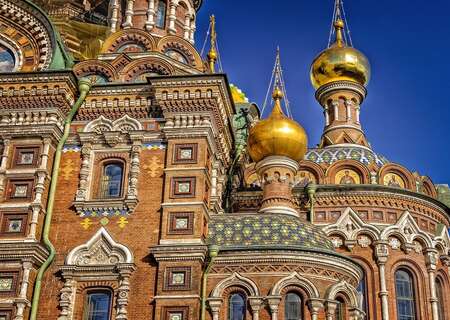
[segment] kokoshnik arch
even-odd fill
[[[215,21],[212,17],[210,52],[203,58],[194,46],[197,13],[201,8],[202,0],[76,0],[60,1],[0,0],[0,320],[185,320],[189,319],[234,320],[329,320],[352,319],[443,320],[449,318],[450,189],[445,185],[434,185],[431,179],[388,160],[372,149],[360,120],[370,74],[369,60],[348,42],[341,2],[336,0],[333,41],[311,64],[311,81],[324,114],[324,131],[317,148],[309,148],[306,130],[283,112],[284,85],[278,72],[273,90],[273,105],[270,115],[262,120],[257,106],[223,74],[214,72],[217,59]]]

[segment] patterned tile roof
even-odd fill
[[[337,161],[346,159],[350,159],[358,161],[364,164],[376,163],[380,167],[390,162],[384,157],[379,155],[368,149],[355,146],[350,147],[329,147],[321,149],[310,149],[305,156],[305,160],[309,160],[318,163],[324,163],[331,164]]]
[[[324,233],[319,229],[311,224],[302,222],[296,217],[284,215],[225,215],[227,214],[213,217],[209,225],[208,244],[219,246],[221,250],[266,248],[275,249],[298,249],[305,250],[334,251],[333,245]]]

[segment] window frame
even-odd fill
[[[196,177],[172,177],[171,180],[171,198],[195,198],[196,196]],[[179,192],[178,189],[178,185],[181,183],[188,183],[190,184],[190,188],[189,192]]]
[[[98,184],[96,192],[96,200],[102,200],[106,201],[111,200],[119,200],[123,199],[125,195],[126,181],[125,176],[126,178],[126,162],[121,159],[112,158],[114,159],[106,159],[100,162],[98,167],[99,171],[99,175]],[[103,190],[103,181],[105,174],[106,168],[110,165],[119,165],[122,170],[122,175],[120,183],[120,192],[118,196],[109,196],[105,195],[106,191]]]
[[[444,320],[446,319],[446,315],[445,290],[445,286],[442,277],[438,276],[435,279],[436,296],[438,305],[438,312],[439,320]]]
[[[394,275],[395,302],[396,310],[396,318],[400,320],[399,309],[399,298],[397,284],[397,275],[399,272],[403,272],[408,275],[411,294],[411,298],[404,297],[400,300],[406,300],[410,301],[410,305],[412,306],[412,320],[418,320],[418,311],[419,311],[417,303],[417,290],[416,286],[417,284],[416,279],[413,272],[408,268],[400,267],[395,270]]]
[[[247,306],[248,302],[246,301],[248,300],[247,295],[242,292],[238,291],[236,291],[231,293],[230,294],[228,298],[228,315],[227,319],[230,320],[234,320],[234,315],[232,312],[232,305],[233,307],[232,299],[235,295],[239,295],[243,300],[243,318],[238,320],[246,320]]]
[[[0,215],[1,222],[0,229],[0,237],[20,237],[25,236],[28,228],[28,220],[29,216],[28,213],[22,212],[2,212]],[[21,232],[11,232],[7,231],[8,227],[8,221],[9,221],[13,219],[17,219],[19,218],[23,219],[22,220]]]
[[[169,213],[168,234],[171,235],[189,235],[193,234],[194,224],[194,212],[171,212]],[[187,228],[181,229],[177,229],[176,226],[176,220],[179,218],[186,218],[188,221]]]
[[[284,319],[286,320],[291,319],[288,315],[288,298],[290,295],[294,295],[298,297],[300,301],[296,302],[299,304],[298,307],[299,317],[294,320],[301,320],[304,318],[304,314],[303,305],[304,307],[303,300],[304,302],[303,296],[299,293],[295,291],[289,291],[285,294],[284,299]]]
[[[157,6],[155,14],[155,27],[162,30],[166,28],[167,22],[167,18],[168,4],[166,0],[158,0],[157,2]],[[165,6],[164,11],[162,14],[162,22],[160,25],[158,22],[158,15],[160,12],[160,6],[161,2],[164,3]]]
[[[7,291],[0,291],[0,296],[5,297],[3,296],[11,297],[9,296],[14,296],[16,295],[18,291],[19,271],[11,270],[0,270],[0,278],[12,278],[12,286],[11,290]]]
[[[6,200],[15,201],[28,201],[32,199],[33,191],[35,180],[32,178],[23,178],[19,179],[15,178],[10,178],[7,183],[6,196]],[[27,193],[25,197],[18,197],[14,195],[17,187],[17,185],[27,185]]]
[[[14,146],[12,168],[34,167],[37,167],[39,162],[39,158],[41,151],[41,147],[37,145],[30,145],[28,146],[22,145],[18,146]],[[33,153],[33,162],[30,164],[25,164],[19,163],[20,155],[23,153]]]
[[[198,163],[198,144],[194,143],[190,143],[188,144],[175,144],[174,149],[173,155],[173,159],[172,163],[175,164],[194,164]],[[192,153],[191,158],[187,159],[182,159],[181,156],[181,151],[184,149],[190,149]]]
[[[10,309],[0,309],[0,316],[6,316],[6,320],[12,320],[13,315],[13,311]]]
[[[166,320],[170,320],[170,315],[174,313],[181,313],[182,315],[182,320],[188,320],[189,308],[190,307],[184,306],[179,306],[175,307],[163,307],[163,319]]]
[[[112,314],[114,307],[114,291],[109,288],[91,288],[85,291],[85,296],[83,308],[83,320],[89,320],[89,296],[92,294],[104,293],[108,293],[110,299],[109,302],[109,309],[108,320],[112,320]]]
[[[191,267],[168,267],[165,271],[165,283],[164,290],[171,291],[187,291],[191,289],[192,278],[191,276],[192,272]],[[175,273],[184,273],[184,283],[182,284],[173,284],[171,283],[172,275]]]

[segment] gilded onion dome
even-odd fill
[[[346,45],[343,37],[344,21],[340,19],[335,21],[334,25],[336,32],[336,41],[331,47],[323,51],[317,56],[312,64],[310,75],[312,83],[315,89],[332,82],[339,81],[349,81],[358,83],[361,85],[365,86],[369,83],[371,73],[369,61],[365,55],[356,49]]]
[[[260,121],[250,129],[248,140],[248,151],[253,161],[257,162],[269,156],[284,156],[297,161],[302,160],[307,150],[307,136],[305,130],[295,121],[285,116],[281,107],[281,101],[284,95],[279,88],[275,88],[273,93],[274,105],[273,109],[268,118]]]

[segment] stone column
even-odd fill
[[[326,314],[326,320],[334,320],[335,318],[335,314],[337,306],[338,305],[336,301],[327,301],[325,302]]]
[[[211,310],[212,314],[212,319],[215,320],[219,320],[220,311],[223,301],[221,298],[209,298],[208,300],[208,304]]]
[[[312,299],[308,301],[308,307],[310,311],[311,315],[311,320],[318,320],[318,318],[320,311],[324,308],[323,301],[318,299]]]
[[[359,124],[360,124],[360,107],[361,109],[360,105],[358,105],[355,107],[356,113],[356,123]]]
[[[190,34],[191,28],[190,23],[191,25],[191,19],[190,14],[186,14],[185,18],[184,27],[184,39],[188,41],[190,40]]]
[[[176,29],[175,25],[176,17],[176,12],[177,4],[172,0],[171,0],[169,6],[169,17],[168,15],[169,22],[169,26],[168,30],[170,34],[176,34]]]
[[[137,183],[138,185],[138,180],[140,169],[140,157],[142,142],[140,141],[134,141],[131,150],[131,158],[130,173],[128,190],[127,199],[137,199],[138,192]]]
[[[4,149],[3,147],[3,152],[1,156],[0,167],[0,194],[4,195],[5,183],[5,175],[10,152],[11,146],[10,147],[11,141],[8,139],[4,139],[3,141]]]
[[[296,211],[292,192],[292,188],[295,176],[299,167],[298,162],[283,156],[271,156],[263,159],[256,164],[256,170],[262,182],[263,190],[263,198],[260,213],[278,213],[298,216],[297,209]]]
[[[388,244],[384,243],[376,243],[376,249],[375,253],[377,261],[377,265],[379,270],[379,274],[380,290],[379,294],[381,301],[382,320],[389,320],[389,311],[388,294],[386,280],[385,264],[386,264],[389,254]]]
[[[278,320],[278,317],[279,305],[281,301],[281,296],[271,296],[267,297],[267,302],[268,302],[271,313],[271,319],[274,320]]]
[[[261,297],[250,297],[248,298],[250,307],[252,311],[253,320],[259,320],[259,311],[261,307],[263,300]]]
[[[33,265],[30,261],[26,261],[24,262],[23,263],[23,272],[18,302],[17,300],[16,305],[16,314],[14,318],[14,320],[23,320],[24,318],[24,312],[26,307],[29,303],[27,297],[29,282],[30,273]]]
[[[154,27],[155,23],[155,13],[156,15],[155,6],[155,0],[149,0],[148,5],[147,16],[147,20],[145,24],[145,27],[147,31],[151,31]]]
[[[51,144],[51,139],[47,138],[46,137],[43,141],[43,150],[41,155],[41,159],[39,168],[43,170],[47,170],[47,166],[49,157],[49,153]]]
[[[120,275],[119,280],[119,284],[117,298],[116,319],[124,320],[128,319],[128,314],[127,310],[130,287],[130,283],[129,280],[132,272],[135,267],[127,265],[122,267],[120,266],[118,267]]]
[[[125,21],[123,24],[124,29],[127,29],[132,27],[133,26],[132,19],[134,12],[134,0],[128,0],[127,3],[127,7],[125,13]]]
[[[91,160],[92,146],[90,143],[86,143],[82,146],[81,150],[82,162],[81,161],[80,177],[79,186],[76,197],[76,201],[85,201],[87,197],[88,182],[91,163],[90,164]]]
[[[437,256],[438,252],[434,249],[426,249],[426,264],[428,273],[430,292],[430,301],[432,309],[432,320],[441,320],[443,319],[439,319],[438,302],[435,281],[435,277],[437,261]]]
[[[194,15],[191,21],[191,28],[190,41],[193,45],[195,42],[195,38],[196,24],[195,17]]]
[[[332,103],[334,115],[334,117],[333,121],[339,120],[339,102],[337,101],[333,101]]]
[[[351,120],[352,119],[352,115],[351,112],[352,112],[351,108],[353,104],[354,103],[350,100],[346,100],[345,103],[346,109],[346,113],[347,121]]]
[[[59,307],[61,311],[59,316],[56,320],[72,320],[73,312],[73,303],[75,298],[76,292],[76,282],[71,275],[64,274],[64,278],[65,280],[64,285],[60,292]]]
[[[324,109],[325,123],[326,126],[329,126],[330,124],[329,108],[329,107],[327,104]]]
[[[113,33],[117,31],[118,17],[119,13],[119,9],[120,5],[119,4],[119,0],[113,0],[112,5],[111,17],[110,22],[110,29],[111,33]]]

